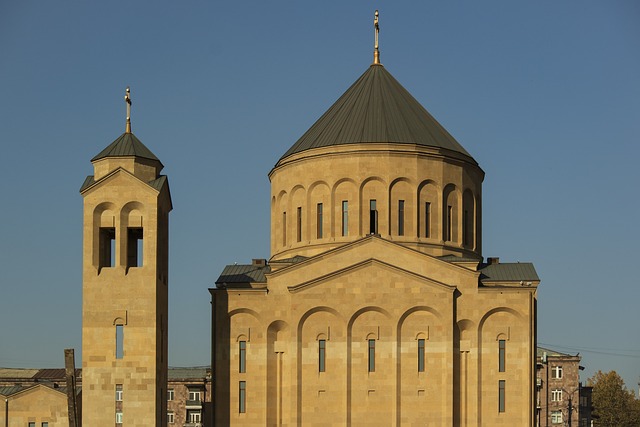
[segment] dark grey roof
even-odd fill
[[[132,133],[127,133],[125,132],[97,155],[91,159],[92,162],[107,157],[128,157],[133,156],[158,161],[159,159]]]
[[[270,266],[248,265],[227,265],[215,283],[220,284],[247,283],[266,283],[265,273],[270,272]]]
[[[521,281],[539,281],[539,278],[532,263],[501,263],[497,264],[484,265],[481,269],[481,282],[498,282]]]
[[[26,389],[32,387],[32,385],[26,386],[17,385],[13,386],[0,386],[0,395],[6,396],[10,396],[21,391]]]
[[[546,351],[547,355],[547,356],[560,357],[573,357],[578,356],[565,353],[562,353],[557,351],[542,347],[537,347],[536,350],[536,356],[541,358]]]
[[[273,263],[287,263],[294,264],[305,261],[306,260],[310,258],[303,256],[299,255],[295,255],[294,257],[284,259],[280,259],[276,261],[270,261]]]
[[[282,157],[283,159],[290,155],[309,149],[336,145],[366,143],[402,143],[441,148],[461,153],[475,163],[471,156],[426,110],[383,66],[374,64],[350,87]]]
[[[185,379],[201,379],[207,377],[209,368],[205,367],[189,367],[183,368],[173,367],[169,367],[168,372],[168,380]]]

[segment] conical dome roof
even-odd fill
[[[467,156],[472,162],[477,164],[473,158],[428,112],[381,64],[372,64],[359,78],[281,158],[281,160],[291,155],[310,149],[337,145],[367,143],[390,143],[413,144],[450,150]]]

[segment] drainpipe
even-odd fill
[[[9,418],[8,417],[8,411],[9,407],[8,398],[5,398],[5,427],[8,427]]]

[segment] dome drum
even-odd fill
[[[484,173],[475,163],[444,155],[441,150],[435,150],[424,147],[387,144],[361,144],[308,150],[276,166],[270,174],[272,192],[271,205],[271,251],[273,260],[284,259],[297,255],[311,256],[371,234],[377,234],[384,238],[436,256],[453,255],[476,258],[481,258],[481,184]]]

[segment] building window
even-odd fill
[[[127,228],[127,267],[139,267],[143,266],[143,228]]]
[[[558,402],[562,401],[562,393],[563,393],[561,389],[556,389],[551,391],[551,400],[554,402]]]
[[[124,354],[124,329],[123,325],[116,325],[116,349],[115,351],[116,359],[122,359]]]
[[[425,210],[424,214],[425,222],[425,226],[424,237],[428,239],[431,235],[430,231],[431,225],[431,203],[429,202],[425,202]]]
[[[282,225],[283,229],[282,238],[283,239],[282,242],[283,246],[286,246],[286,231],[287,225],[286,216],[286,212],[283,212],[282,217]]]
[[[562,424],[563,422],[563,416],[562,411],[558,410],[551,412],[551,423],[554,424]]]
[[[499,340],[499,372],[505,372],[506,341],[504,340]]]
[[[323,237],[323,204],[318,202],[317,207],[317,238],[319,239]]]
[[[425,339],[418,339],[418,352],[417,356],[418,366],[418,372],[424,372],[425,370]]]
[[[298,207],[297,210],[297,232],[296,234],[297,242],[301,242],[302,240],[302,207]]]
[[[196,402],[200,402],[201,398],[201,391],[197,390],[189,390],[189,396],[188,400],[191,401]]]
[[[48,427],[49,425],[49,423],[47,422],[42,422],[41,425],[41,427]]]
[[[239,344],[239,373],[245,373],[246,371],[246,341],[240,341]]]
[[[465,209],[463,212],[463,243],[464,245],[468,245],[468,235],[469,237],[468,228],[468,210]]]
[[[187,418],[188,422],[192,424],[199,423],[201,422],[201,411],[199,410],[187,410]]]
[[[169,401],[173,401],[174,399],[174,390],[172,389],[168,389],[167,394],[167,400]]]
[[[404,200],[399,200],[398,207],[398,235],[400,236],[404,236],[404,217],[405,211],[404,204]]]
[[[368,342],[368,372],[375,372],[375,339],[369,339]]]
[[[123,422],[123,413],[121,412],[116,412],[115,416],[115,420],[116,424],[122,424]]]
[[[101,227],[99,230],[99,268],[108,267],[115,267],[115,228],[111,227]]]
[[[28,422],[28,427],[36,427],[36,423],[34,422]]]
[[[563,371],[561,366],[556,366],[552,368],[552,378],[555,379],[562,379],[563,375]]]
[[[318,341],[318,366],[319,372],[325,372],[325,367],[326,345],[326,341],[323,339]]]
[[[453,207],[449,205],[447,208],[447,214],[446,235],[446,241],[452,241],[452,229],[453,211]]]
[[[167,422],[168,424],[172,424],[176,421],[175,420],[174,412],[168,412],[167,415]]]
[[[505,380],[499,380],[499,406],[498,408],[500,413],[506,412],[505,411]]]
[[[378,232],[378,218],[377,203],[375,199],[371,199],[370,202],[370,222],[369,233],[372,234],[377,234]]]
[[[342,236],[347,236],[348,234],[348,201],[342,201]]]
[[[244,381],[240,381],[239,384],[239,413],[245,413],[246,411],[246,382]]]
[[[116,384],[115,396],[115,400],[118,402],[124,401],[123,400],[123,388],[122,384]]]

